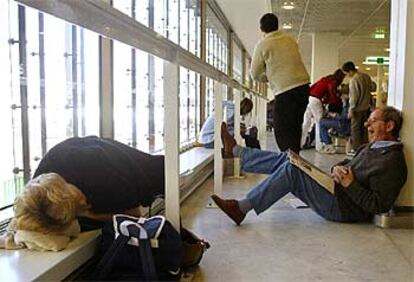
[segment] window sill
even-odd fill
[[[93,257],[98,247],[100,231],[82,232],[79,237],[72,241],[67,248],[59,252],[43,252],[31,251],[26,249],[20,250],[0,250],[0,271],[4,279],[8,281],[22,281],[47,280],[60,281],[67,277],[86,262]],[[213,156],[213,150],[197,147],[180,154],[180,172],[182,185],[181,190],[181,200],[188,196],[195,188],[201,184],[208,175],[204,175],[203,179],[199,179],[196,183],[192,177],[197,172],[205,173],[204,168],[211,163]],[[1,212],[0,216],[4,216],[3,220],[8,220],[13,214],[13,209],[9,208]]]
[[[95,253],[97,249],[99,240],[97,240],[100,235],[100,230],[81,233],[79,237],[72,241],[67,248],[59,252],[43,252],[31,251],[26,249],[20,250],[0,250],[0,267],[3,279],[7,281],[27,281],[40,280],[61,281],[91,258]]]

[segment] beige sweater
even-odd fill
[[[299,86],[310,83],[310,79],[300,55],[298,45],[294,39],[287,34],[281,31],[275,31],[265,35],[265,37],[257,43],[254,52],[250,70],[251,77],[255,80],[263,82],[268,82],[275,95],[280,94]]]
[[[367,111],[370,107],[371,97],[371,90],[373,93],[376,89],[376,84],[372,82],[372,81],[369,75],[358,71],[351,79],[349,85],[350,111],[357,112]]]

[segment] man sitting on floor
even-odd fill
[[[290,163],[286,153],[279,153],[241,147],[237,145],[233,137],[228,134],[226,124],[222,124],[221,132],[224,149],[224,157],[237,156],[241,158],[241,166],[244,171],[256,173],[269,174],[269,177],[255,187],[241,200],[225,200],[213,194],[212,198],[219,208],[223,211],[238,225],[243,221],[247,213],[253,208],[258,215],[266,210],[285,195],[290,192],[304,202],[318,214],[328,220],[344,222],[366,221],[372,219],[373,215],[389,211],[397,198],[401,189],[407,178],[407,168],[401,143],[398,139],[402,121],[401,113],[393,107],[386,107],[381,109],[377,108],[370,116],[365,125],[368,129],[371,144],[361,146],[352,160],[346,160],[334,166],[332,176],[336,184],[335,193],[331,194],[306,174]]]

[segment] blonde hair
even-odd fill
[[[77,216],[82,208],[81,201],[82,193],[72,185],[66,182],[64,178],[55,173],[47,173],[38,176],[27,183],[24,192],[15,199],[14,208],[14,216],[8,230],[22,230],[35,231],[45,233],[57,233],[66,229]]]

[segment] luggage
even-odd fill
[[[183,250],[181,236],[167,220],[162,216],[155,216],[148,218],[138,218],[126,215],[115,215],[112,222],[105,225],[103,229],[102,240],[102,249],[105,253],[94,271],[93,278],[99,280],[127,280],[146,281],[169,280],[178,280],[180,276],[180,268],[183,255]]]

